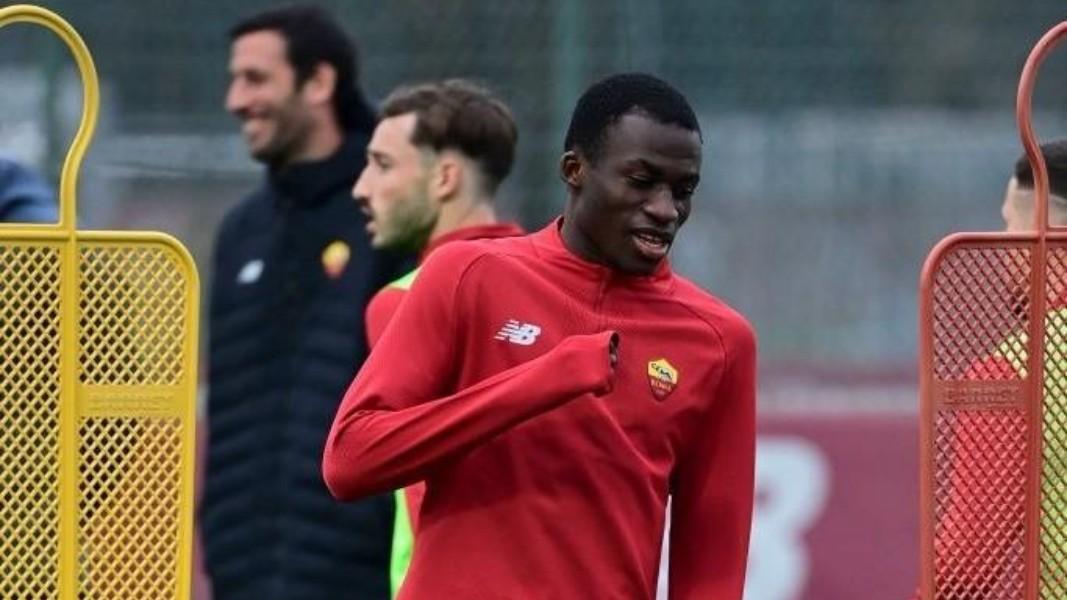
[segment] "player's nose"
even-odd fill
[[[249,100],[249,96],[239,81],[235,79],[229,86],[224,101],[225,109],[230,113],[239,117],[243,117],[248,113]]]
[[[356,181],[351,192],[352,197],[361,205],[365,205],[369,202],[370,190],[370,177],[368,173],[369,167],[365,167]]]
[[[659,224],[674,224],[679,218],[680,214],[674,200],[673,194],[668,185],[657,186],[651,193],[650,196],[643,206],[645,213]]]

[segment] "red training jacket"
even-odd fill
[[[1022,589],[1025,584],[1025,553],[1026,487],[1021,472],[1027,461],[1027,419],[1024,409],[1013,410],[956,410],[946,422],[951,432],[949,450],[942,466],[937,467],[948,479],[945,496],[937,498],[940,509],[934,535],[934,570],[939,594],[955,594],[961,597],[1000,597]],[[1025,329],[1010,334],[992,354],[972,364],[963,376],[966,381],[1024,381],[1027,349]],[[1063,372],[1063,342],[1056,333],[1056,325],[1050,324],[1045,339],[1045,378]],[[1067,296],[1061,295],[1049,301],[1047,323],[1061,323],[1067,313]],[[1054,403],[1061,399],[1055,385],[1046,385],[1044,403]],[[1055,499],[1056,491],[1045,488],[1049,483],[1042,483],[1042,495]],[[1044,537],[1058,542],[1054,533],[1046,532]],[[919,589],[912,598],[921,598]]]
[[[580,259],[564,248],[557,223],[526,237],[451,243],[435,252],[424,265],[409,294],[343,399],[326,444],[323,467],[326,484],[338,499],[353,499],[427,481],[411,567],[399,596],[400,600],[519,598],[523,600],[597,598],[654,599],[667,496],[673,494],[670,582],[671,599],[739,600],[742,596],[752,509],[755,424],[755,339],[748,322],[726,305],[672,272],[665,261],[652,277],[630,277]],[[619,364],[613,373],[607,353],[613,330],[621,336]]]
[[[368,348],[373,348],[392,319],[415,279],[419,268],[379,290],[368,304],[365,314],[365,325]],[[419,257],[420,265],[436,249],[447,243],[456,241],[521,236],[526,232],[518,225],[511,223],[498,223],[460,228],[433,239],[424,249]],[[404,488],[404,498],[412,531],[416,529],[417,521],[425,486],[420,482]]]
[[[391,320],[410,287],[409,278],[413,281],[416,270],[412,272],[378,291],[368,304],[365,314],[365,324],[368,347],[373,347],[381,336],[386,326]],[[512,223],[493,224],[465,227],[451,231],[432,240],[422,252],[419,258],[420,265],[436,249],[449,242],[467,240],[520,236],[525,233],[521,227]],[[397,284],[404,281],[403,285]]]

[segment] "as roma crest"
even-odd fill
[[[659,358],[648,363],[648,375],[652,393],[657,399],[662,401],[672,392],[673,392],[679,381],[679,374],[677,369],[664,358]]]
[[[338,279],[342,274],[350,258],[351,251],[348,245],[344,241],[337,240],[328,245],[324,250],[321,257],[324,270],[327,276],[333,279]]]

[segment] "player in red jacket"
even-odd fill
[[[510,109],[486,90],[460,79],[399,88],[383,102],[381,120],[368,147],[368,162],[352,191],[366,214],[374,248],[404,249],[420,253],[420,264],[433,250],[450,241],[523,235],[522,229],[516,224],[498,222],[493,196],[512,168],[518,132]],[[372,299],[366,314],[368,342],[374,346],[417,274],[417,269],[387,286]]]
[[[939,477],[947,477],[944,495],[938,498],[937,522],[933,539],[934,600],[961,600],[1009,597],[1025,588],[1025,528],[1027,491],[1020,471],[1025,468],[1027,423],[1023,411],[973,409],[952,411],[952,438]],[[1042,506],[1063,505],[1067,492],[1054,474],[1062,459],[1054,454],[1063,436],[1063,428],[1052,415],[1062,414],[1065,401],[1062,379],[1067,370],[1066,351],[1061,333],[1067,323],[1067,293],[1056,291],[1054,277],[1046,304],[1045,379],[1045,467],[1041,486]],[[1028,330],[1023,317],[1028,299],[1024,288],[1018,293],[1019,329],[1008,334],[987,356],[971,365],[964,375],[970,381],[1020,381],[1026,378]],[[1000,209],[1007,233],[1034,231],[1035,189],[1034,173],[1025,153],[1017,159]],[[1067,227],[1067,139],[1059,139],[1040,145],[1049,178],[1049,219],[1051,226]],[[1056,511],[1042,511],[1042,579],[1064,571],[1066,562],[1053,558],[1067,554],[1067,540],[1063,540]],[[1018,272],[1008,271],[1007,276],[1020,276]],[[921,598],[918,589],[912,599]]]
[[[399,598],[653,599],[667,498],[673,496],[669,593],[673,599],[739,600],[742,596],[753,500],[755,340],[748,322],[722,302],[671,271],[666,256],[689,211],[700,173],[702,139],[695,115],[683,96],[663,81],[645,74],[614,75],[592,86],[578,101],[566,139],[560,172],[570,194],[562,218],[528,237],[450,243],[430,256],[403,303],[344,398],[327,441],[323,467],[325,480],[336,498],[352,499],[426,480],[412,565]]]
[[[518,131],[510,110],[486,90],[460,79],[399,88],[383,102],[381,119],[368,145],[368,161],[352,191],[367,216],[372,245],[377,248],[402,249],[420,252],[420,263],[440,246],[453,241],[523,235],[522,229],[516,224],[498,222],[494,205],[495,192],[512,167]],[[407,571],[413,546],[413,533],[424,487],[418,482],[396,492],[396,514],[391,556],[391,586],[394,596]],[[366,308],[366,329],[369,348],[374,346],[418,275],[417,268],[378,291]]]

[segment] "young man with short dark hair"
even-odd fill
[[[1017,470],[1026,463],[1025,447],[1010,442],[1006,431],[1025,432],[1028,426],[1023,412],[1002,413],[993,421],[986,410],[956,410],[947,426],[952,428],[947,464],[941,467],[939,484],[946,493],[938,497],[937,523],[932,556],[938,597],[967,598],[1001,597],[1024,588],[1024,527],[1026,490]],[[1061,440],[1066,427],[1048,416],[1062,412],[1067,393],[1061,383],[1067,372],[1067,350],[1063,346],[1063,332],[1067,317],[1067,293],[1054,287],[1063,277],[1053,260],[1049,262],[1050,287],[1046,302],[1045,393],[1046,416],[1044,434],[1047,440]],[[1012,266],[1002,265],[998,276],[1014,278],[1015,310],[1020,325],[985,356],[970,366],[962,376],[969,381],[1009,381],[1026,379],[1029,308],[1022,263]],[[1025,152],[1016,161],[1000,208],[1006,233],[1034,232],[1035,206],[1034,173]],[[1049,177],[1049,221],[1052,226],[1067,226],[1067,139],[1059,139],[1040,145]],[[1056,518],[1050,513],[1042,512],[1043,546],[1062,552],[1067,551],[1067,541],[1050,519]],[[1047,478],[1040,487],[1044,506],[1067,503],[1067,491]],[[1064,459],[1046,451],[1047,464],[1061,463]],[[911,600],[919,600],[918,589]]]
[[[569,196],[562,218],[528,237],[450,243],[430,256],[411,290],[342,402],[324,452],[324,476],[335,497],[349,500],[425,480],[426,488],[411,567],[399,597],[403,600],[447,598],[654,598],[667,499],[672,496],[670,595],[676,599],[741,600],[752,512],[755,423],[755,340],[751,327],[737,312],[672,271],[665,257],[688,216],[700,173],[702,136],[687,99],[668,84],[646,74],[623,74],[604,79],[585,92],[575,111],[559,168]]]
[[[520,226],[497,221],[494,197],[499,186],[511,170],[518,131],[509,109],[484,89],[460,79],[399,88],[383,102],[381,119],[369,144],[367,163],[352,192],[367,214],[374,247],[419,251],[420,262],[445,244],[456,241],[523,235]],[[404,578],[409,564],[424,485],[420,482],[398,491],[390,573],[394,594]],[[369,346],[375,345],[418,275],[417,268],[378,291],[366,309],[366,327]]]

